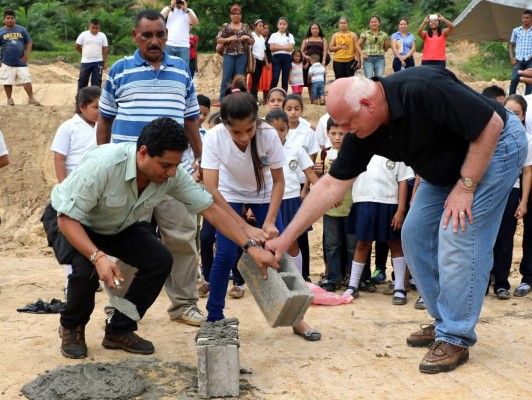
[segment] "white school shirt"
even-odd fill
[[[75,114],[72,118],[61,124],[57,131],[51,146],[51,150],[67,157],[65,161],[67,175],[69,175],[80,162],[85,155],[91,150],[97,146],[96,135],[96,127],[92,127],[79,116],[81,115]]]
[[[81,33],[76,40],[76,44],[82,46],[82,54],[81,63],[87,63],[98,62],[103,61],[103,47],[108,47],[108,41],[106,35],[99,31],[95,36],[88,30]]]
[[[261,192],[257,194],[257,187],[251,153],[251,143],[243,153],[233,141],[229,133],[223,124],[219,124],[208,131],[204,139],[202,157],[202,167],[219,171],[218,189],[227,202],[259,204],[270,202],[273,183],[270,169],[282,168],[285,163],[284,152],[282,144],[275,129],[265,123],[259,123],[256,132],[256,141],[258,157],[264,166],[263,171],[265,184]]]
[[[330,116],[327,112],[319,119],[315,132],[319,145],[325,147],[323,148],[328,148],[332,147],[332,144],[327,134],[327,123]]]
[[[8,155],[8,151],[6,146],[5,143],[2,132],[0,130],[0,157],[7,155]]]
[[[528,151],[526,159],[523,165],[523,168],[532,165],[532,132],[529,132],[527,128],[526,133],[528,144]],[[520,181],[519,176],[513,186],[513,188],[519,189],[520,187]]]
[[[381,156],[374,155],[367,166],[367,170],[358,176],[354,183],[352,191],[353,203],[362,202],[373,202],[387,204],[398,204],[399,199],[398,196],[399,192],[398,183],[415,177],[414,171],[402,162],[395,162]]]
[[[181,8],[175,7],[174,10],[169,12],[166,21],[166,25],[168,32],[168,36],[167,45],[177,47],[190,48],[190,24],[191,26],[189,15]],[[188,7],[188,11],[194,16],[197,16],[192,9]],[[161,12],[162,13],[171,7],[166,6]]]
[[[300,181],[298,172],[302,172],[308,168],[312,167],[313,163],[308,154],[304,151],[302,147],[285,142],[285,145],[283,146],[286,163],[283,167],[283,171],[285,183],[283,198],[283,200],[295,198],[299,197],[301,192]]]
[[[253,37],[255,41],[252,48],[252,52],[254,57],[258,60],[263,61],[265,56],[265,49],[266,51],[265,41],[264,37],[262,35],[258,35],[254,32],[252,32],[252,37]]]
[[[320,151],[320,147],[317,140],[314,131],[310,127],[305,125],[306,124],[299,123],[298,127],[294,129],[290,129],[285,142],[289,144],[301,146],[308,155],[316,154]],[[298,172],[299,181],[301,184],[305,183],[306,176],[304,174],[300,169]]]
[[[268,40],[269,45],[271,46],[272,44],[284,46],[291,44],[295,44],[295,41],[293,36],[290,32],[288,35],[284,34],[281,34],[280,32],[276,32],[272,34]],[[290,55],[291,53],[290,51],[284,50],[280,50],[278,51],[272,51],[272,55],[281,54],[286,54]]]

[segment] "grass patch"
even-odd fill
[[[509,60],[508,43],[492,42],[479,44],[479,54],[473,56],[460,66],[465,72],[471,75],[478,80],[489,81],[493,79],[501,81],[511,79],[512,66]]]

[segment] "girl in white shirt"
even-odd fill
[[[251,76],[251,86],[250,93],[255,97],[257,101],[258,87],[263,70],[263,66],[269,67],[268,61],[265,54],[266,49],[265,40],[262,35],[263,27],[263,23],[262,19],[257,19],[254,24],[254,31],[252,32],[252,36],[255,41],[252,49],[253,55],[255,59],[256,64],[254,73]]]
[[[264,122],[258,119],[258,106],[253,96],[247,92],[244,77],[238,75],[233,82],[232,89],[228,89],[221,104],[220,115],[223,123],[210,130],[204,138],[202,158],[203,182],[216,201],[241,225],[251,239],[258,243],[263,243],[267,240],[276,237],[283,228],[281,217],[278,213],[284,190],[283,166],[285,162],[283,147],[276,131]],[[207,306],[209,323],[224,319],[225,296],[231,269],[237,258],[237,245],[217,231],[217,249],[210,275],[210,292]],[[258,229],[244,223],[240,215],[244,203],[249,205],[256,219]],[[312,328],[302,320],[294,325],[294,332],[306,338],[312,336]]]
[[[296,43],[292,34],[288,32],[288,20],[284,17],[280,17],[277,24],[278,32],[272,34],[268,41],[272,55],[272,80],[270,90],[277,86],[280,77],[282,72],[282,88],[287,92],[291,66],[291,53]]]

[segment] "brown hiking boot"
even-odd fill
[[[58,331],[59,335],[62,340],[61,347],[61,351],[64,357],[68,358],[77,359],[85,358],[87,355],[87,347],[85,341],[85,325],[80,325],[72,329],[65,328],[60,324]]]
[[[408,345],[414,347],[427,347],[435,341],[435,326],[431,324],[422,324],[420,326],[421,330],[413,333],[406,340]]]
[[[107,328],[105,334],[102,344],[103,347],[109,349],[121,349],[131,353],[148,355],[146,354],[152,354],[155,350],[152,342],[143,339],[133,332],[116,333],[110,332]]]
[[[427,352],[419,366],[420,372],[434,374],[441,372],[446,372],[453,371],[458,366],[467,362],[469,357],[469,349],[441,341],[436,341],[429,346],[429,351]]]

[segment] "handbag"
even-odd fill
[[[248,56],[246,68],[246,74],[253,74],[255,70],[256,64],[256,60],[253,54],[251,45],[249,45],[248,48]]]

